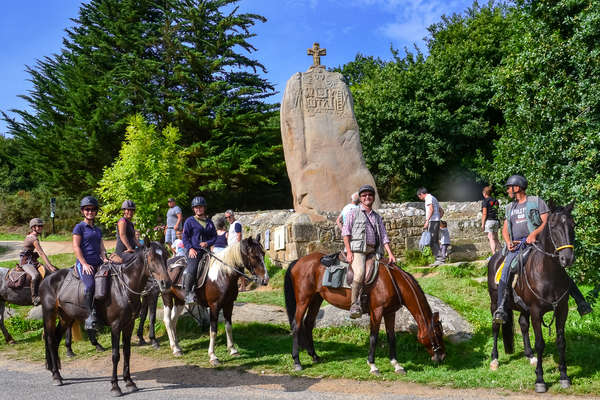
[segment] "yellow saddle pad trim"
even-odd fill
[[[495,282],[497,285],[500,281],[501,276],[503,268],[504,268],[504,260],[498,269],[495,276]]]
[[[46,270],[44,266],[40,264],[37,268],[43,280],[44,277],[45,279],[46,271]]]

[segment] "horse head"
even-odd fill
[[[264,262],[264,258],[265,252],[258,237],[256,239],[249,237],[250,238],[243,239],[240,244],[240,249],[245,268],[255,277],[256,277],[259,284],[267,285],[269,280],[268,272]]]
[[[164,247],[159,242],[151,242],[144,245],[143,252],[144,262],[148,269],[151,275],[157,282],[162,293],[166,293],[170,289],[172,282],[168,274],[167,267],[167,253]]]
[[[561,266],[565,268],[573,264],[574,260],[574,249],[573,245],[575,237],[575,223],[571,212],[574,206],[574,202],[572,202],[564,207],[554,207],[549,215],[547,225],[548,223],[549,234],[551,241],[554,247],[554,251],[558,254],[558,258]]]
[[[443,338],[443,328],[440,320],[439,319],[439,312],[433,312],[431,319],[427,325],[426,329],[420,331],[418,335],[418,341],[423,344],[431,356],[431,360],[436,363],[442,362],[446,356],[445,346]]]

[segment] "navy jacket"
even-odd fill
[[[216,229],[211,219],[206,219],[206,227],[204,227],[192,216],[186,219],[184,223],[182,239],[187,254],[192,247],[197,251],[201,250],[200,243],[203,242],[207,242],[206,251],[214,244],[217,236]]]

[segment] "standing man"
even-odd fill
[[[176,231],[182,230],[182,213],[181,209],[177,206],[174,198],[169,198],[168,201],[169,209],[167,213],[165,232],[165,243],[172,244],[176,239]]]
[[[342,230],[344,225],[347,218],[348,213],[352,211],[354,209],[359,207],[358,204],[360,203],[359,196],[358,192],[356,192],[351,195],[351,202],[345,206],[344,207],[336,220],[336,223],[340,230]]]
[[[204,253],[208,252],[210,248],[214,243],[216,239],[216,229],[211,219],[205,213],[207,204],[204,197],[198,196],[193,199],[191,204],[194,214],[193,216],[187,218],[184,224],[182,237],[187,257],[187,265],[184,274],[183,279],[185,294],[185,300],[186,304],[191,304],[196,302],[195,289],[196,277],[198,269],[198,265]]]
[[[439,241],[440,219],[441,221],[440,209],[438,200],[428,192],[426,188],[422,187],[417,190],[417,196],[420,200],[425,202],[425,222],[423,226],[423,230],[427,230],[431,233],[430,246],[432,253],[435,258],[434,266],[443,264],[444,262],[440,249]]]
[[[495,254],[500,248],[500,244],[498,238],[499,223],[498,216],[498,200],[491,196],[492,190],[491,186],[485,186],[482,193],[484,198],[482,202],[482,215],[481,228],[487,234],[492,254]]]
[[[390,241],[381,216],[372,209],[375,196],[375,189],[369,185],[362,185],[358,192],[360,201],[360,205],[349,213],[343,226],[342,233],[348,262],[351,264],[354,275],[352,284],[350,318],[359,318],[362,313],[359,297],[363,284],[366,260],[369,255],[375,253],[380,257],[385,247],[390,264],[396,261],[389,245]]]
[[[236,220],[233,210],[229,209],[225,212],[225,217],[229,223],[228,240],[228,246],[231,246],[233,244],[242,240],[242,225],[240,221]]]

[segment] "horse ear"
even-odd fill
[[[554,211],[556,208],[556,206],[553,200],[554,199],[549,199],[547,202],[547,204],[551,212],[555,212]]]
[[[261,241],[261,235],[259,232],[256,236],[255,241],[258,243],[262,242]]]
[[[570,203],[565,207],[566,211],[570,213],[573,209],[574,208],[575,200],[572,200],[574,201],[570,201],[572,202]]]
[[[434,322],[438,322],[439,320],[439,311],[438,313],[437,311],[433,313],[433,318]]]

